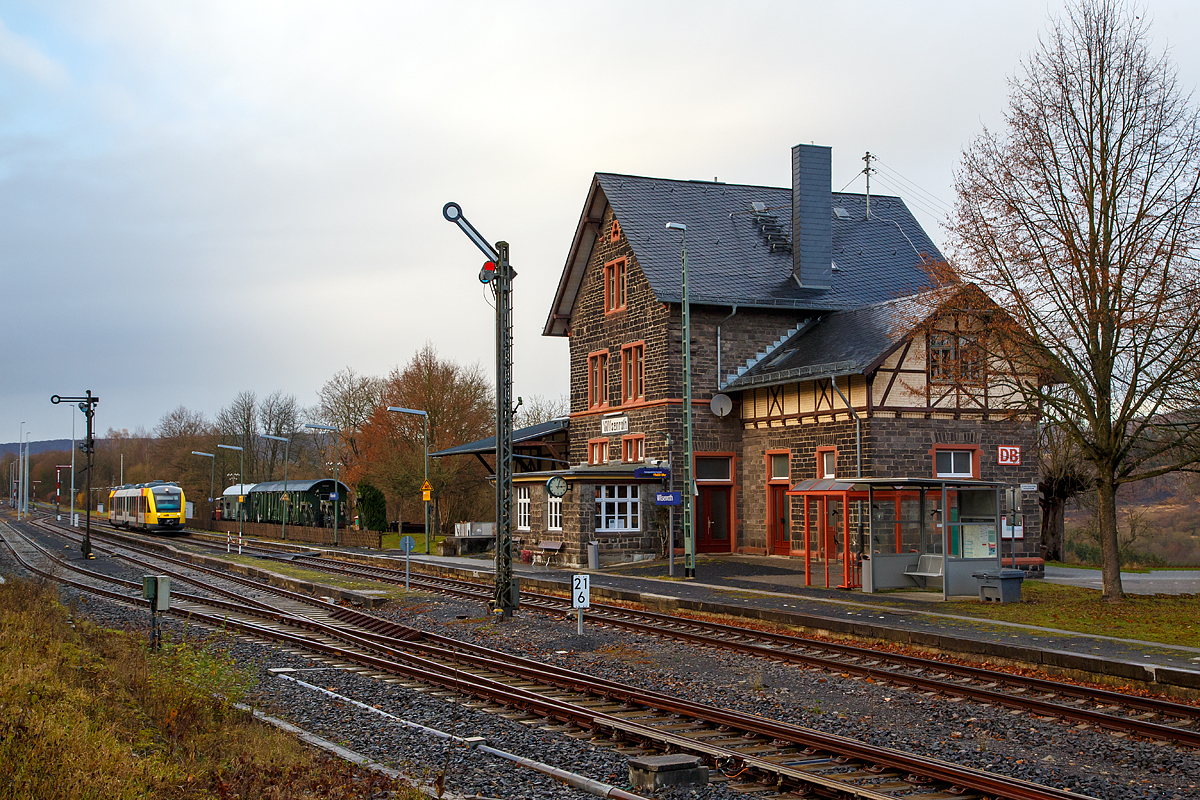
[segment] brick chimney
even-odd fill
[[[828,289],[832,284],[832,202],[831,147],[801,144],[792,147],[792,196],[793,274],[800,286],[807,288]]]

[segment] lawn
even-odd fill
[[[1200,597],[1128,595],[1122,603],[1111,604],[1101,599],[1101,591],[1028,579],[1022,585],[1022,602],[1009,604],[983,604],[976,600],[952,601],[939,606],[938,610],[961,615],[1079,632],[1200,648]]]
[[[383,550],[394,549],[399,549],[400,544],[401,534],[397,533],[383,533],[381,545]],[[409,534],[416,542],[413,553],[425,553],[425,537],[422,532],[421,534]],[[433,552],[433,546],[445,539],[445,536],[435,534],[432,539],[430,552]]]

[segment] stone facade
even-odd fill
[[[861,436],[862,477],[934,477],[934,450],[950,444],[977,452],[977,478],[1015,483],[1036,483],[1035,425],[1030,421],[1009,422],[1000,409],[945,409],[927,404],[928,391],[892,392],[891,405],[901,396],[908,410],[876,413],[872,405],[885,395],[876,374],[838,377],[838,385],[861,420],[859,427],[834,388],[816,378],[780,386],[728,392],[735,409],[723,419],[710,412],[709,401],[725,383],[723,379],[806,321],[806,312],[695,304],[691,306],[693,397],[693,452],[699,459],[710,453],[730,457],[733,471],[728,494],[731,552],[775,553],[768,531],[768,452],[785,451],[789,456],[791,484],[818,476],[818,448],[835,449],[837,477],[855,477]],[[547,530],[544,482],[531,483],[531,529],[515,532],[524,547],[545,540],[564,542],[560,564],[586,565],[588,541],[598,541],[603,563],[660,555],[666,545],[667,509],[654,505],[654,492],[666,488],[656,481],[636,482],[633,467],[670,461],[675,465],[674,489],[681,490],[683,443],[681,305],[657,300],[631,247],[614,225],[613,211],[607,208],[570,314],[570,438],[571,488],[562,502],[562,531]],[[596,531],[596,493],[605,484],[638,485],[641,529],[634,531]],[[623,401],[621,347],[640,342],[644,348],[645,398]],[[606,294],[606,265],[624,259],[625,293],[623,308],[613,311]],[[607,374],[599,404],[589,403],[589,358],[598,353],[608,353]],[[1037,502],[1027,497],[1025,538],[1016,542],[1017,556],[1037,556]],[[622,437],[644,435],[644,462],[622,464]],[[803,500],[791,498],[792,551],[803,547]],[[924,342],[885,362],[889,370],[902,368],[904,359],[926,370]],[[1021,447],[1022,466],[1004,468],[997,463],[998,446]],[[608,439],[608,465],[589,464],[590,442]],[[601,425],[612,419],[627,420],[627,431],[605,435]],[[588,478],[588,469],[610,467],[602,478]]]

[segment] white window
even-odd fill
[[[589,464],[596,465],[607,464],[609,457],[608,455],[609,439],[602,439],[598,440],[589,440]]]
[[[547,529],[553,531],[562,531],[562,497],[547,496]]]
[[[638,485],[604,485],[597,487],[595,507],[595,531],[640,531],[639,494]]]
[[[517,530],[530,531],[530,488],[527,486],[515,486],[516,504],[516,520]]]
[[[936,477],[963,478],[972,479],[974,475],[972,459],[975,451],[967,450],[937,450],[935,454],[935,463]]]
[[[821,459],[822,471],[821,477],[827,479],[834,479],[836,476],[836,466],[837,456],[836,451],[831,450],[823,451],[820,455]]]

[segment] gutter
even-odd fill
[[[830,374],[830,379],[833,387],[843,401],[845,405],[855,419],[856,427],[856,477],[861,478],[862,476],[861,465],[862,451],[861,447],[862,443],[861,438],[861,418],[836,382],[836,375]]]

